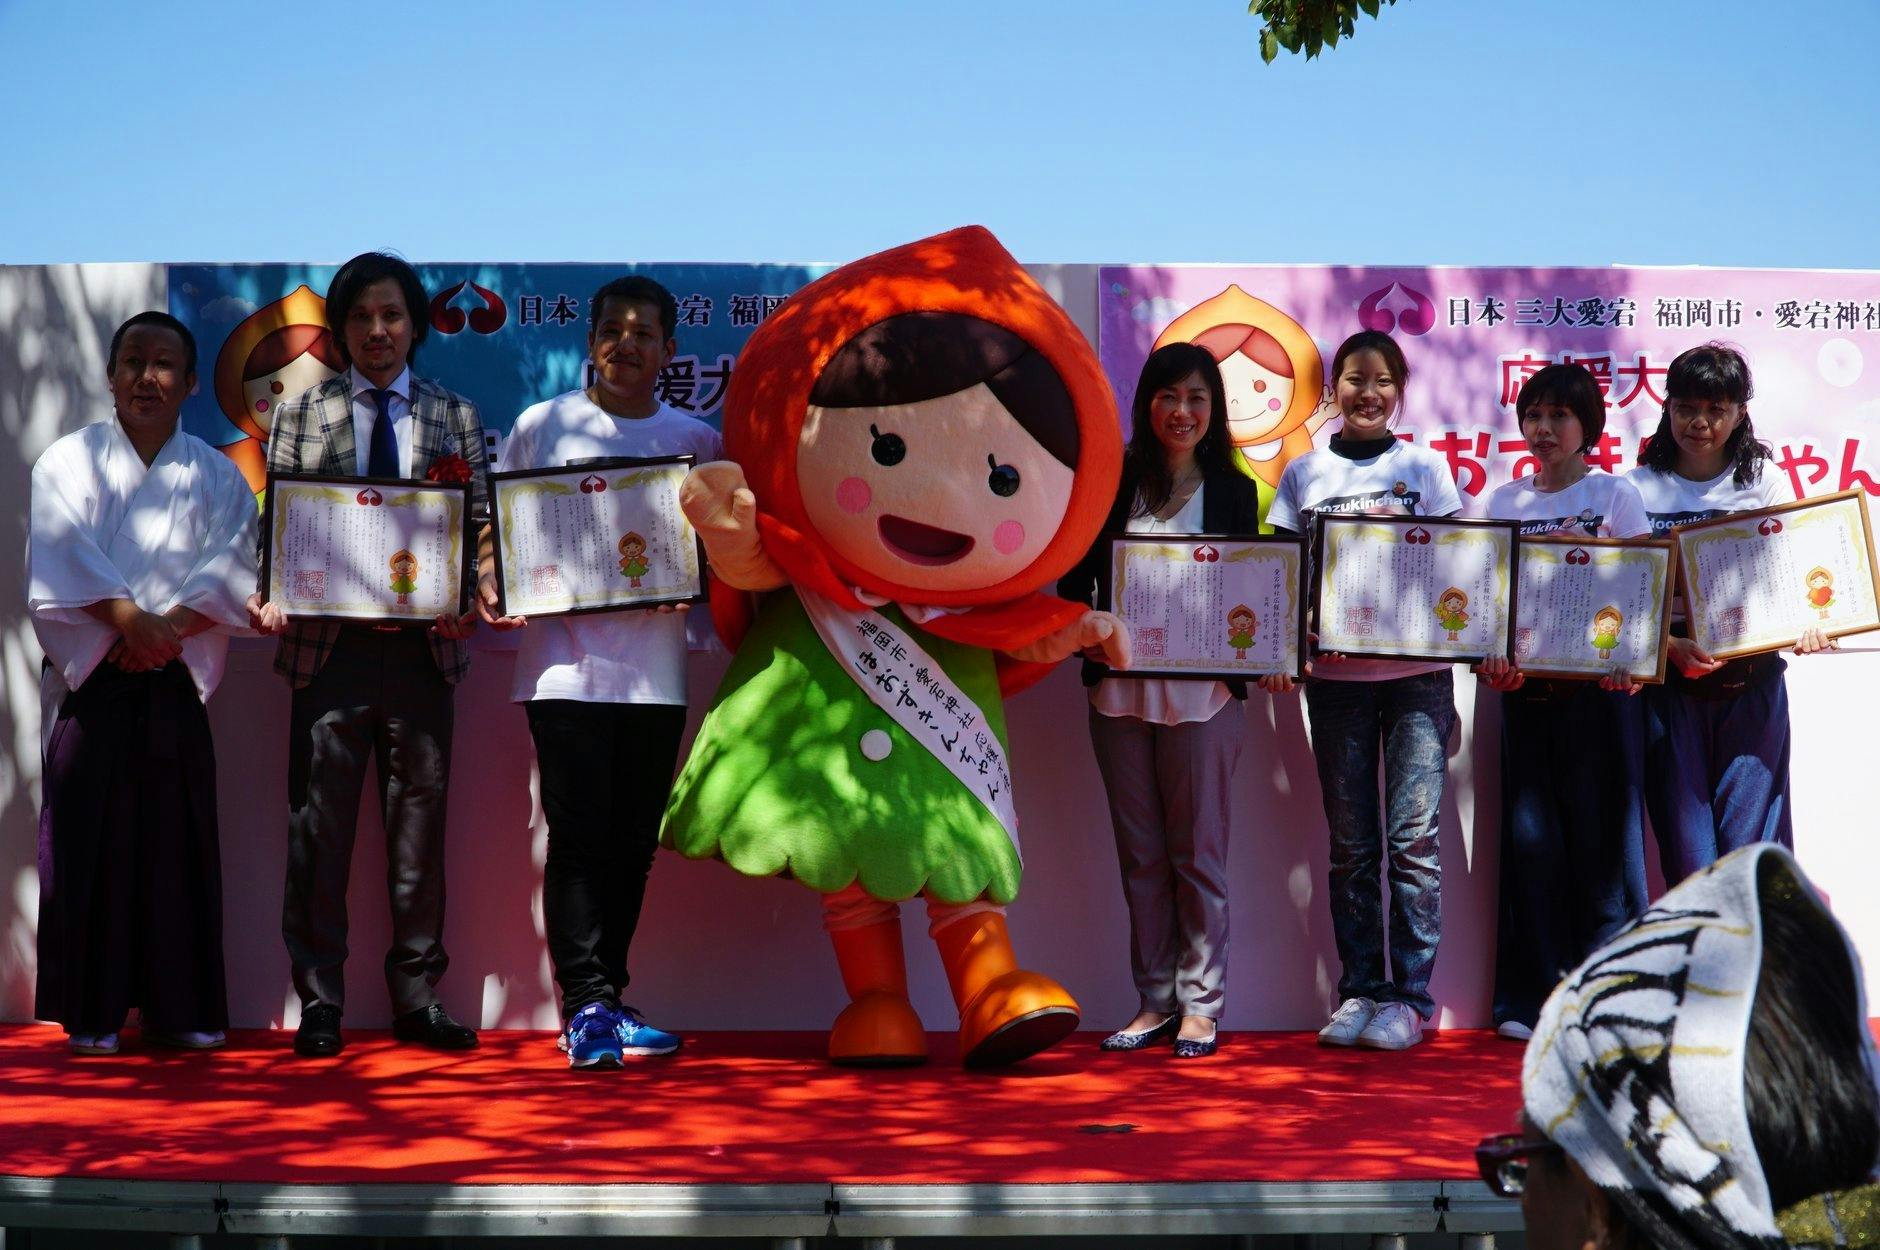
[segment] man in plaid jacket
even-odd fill
[[[444,907],[444,836],[456,683],[466,672],[475,614],[441,616],[429,627],[291,620],[257,595],[250,603],[257,627],[281,635],[275,667],[293,686],[289,750],[289,847],[283,930],[303,1011],[294,1049],[306,1056],[334,1056],[340,1052],[347,931],[346,899],[351,857],[367,762],[376,759],[390,873],[393,942],[384,964],[398,1040],[452,1051],[476,1046],[476,1033],[448,1017],[434,991],[449,961],[442,942]],[[349,368],[278,408],[268,441],[271,471],[469,481],[473,533],[487,521],[486,450],[477,410],[471,402],[411,373],[408,360],[427,335],[428,298],[414,268],[395,256],[368,252],[342,265],[328,289],[325,315],[337,349]]]

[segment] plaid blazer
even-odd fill
[[[351,370],[324,382],[276,409],[268,443],[267,464],[271,471],[357,476],[357,446],[353,428]],[[414,374],[411,378],[412,464],[419,479],[436,459],[453,453],[462,457],[472,470],[469,485],[472,538],[488,520],[487,460],[483,429],[474,403]],[[338,622],[308,621],[291,624],[280,640],[274,666],[296,688],[307,686],[326,660],[342,627]],[[427,637],[442,676],[452,684],[461,680],[469,665],[468,644],[431,633]]]

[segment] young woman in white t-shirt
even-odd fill
[[[1450,665],[1317,655],[1305,690],[1312,740],[1331,839],[1329,890],[1334,932],[1343,969],[1339,985],[1340,1005],[1319,1035],[1322,1044],[1401,1050],[1416,1044],[1434,1009],[1428,990],[1441,927],[1438,814],[1446,782],[1446,750],[1456,722]],[[1452,516],[1462,509],[1451,472],[1442,456],[1396,439],[1391,428],[1409,372],[1401,350],[1387,334],[1366,330],[1344,341],[1333,359],[1331,384],[1343,424],[1327,449],[1314,450],[1287,465],[1267,518],[1277,533],[1306,534],[1313,512]],[[1390,901],[1388,934],[1379,892],[1386,844]],[[1382,809],[1376,782],[1381,746],[1385,775]]]
[[[1139,999],[1139,1014],[1101,1044],[1108,1051],[1140,1050],[1170,1038],[1178,1059],[1213,1054],[1224,998],[1228,935],[1226,859],[1231,809],[1231,780],[1245,740],[1244,682],[1105,677],[1088,662],[1084,673],[1091,690],[1090,733],[1109,801],[1131,928],[1131,968]],[[1083,561],[1058,584],[1061,596],[1084,604],[1107,597],[1112,540],[1125,533],[1255,534],[1259,525],[1258,487],[1235,464],[1221,372],[1207,349],[1185,342],[1165,345],[1145,361],[1132,404],[1132,432],[1118,495],[1100,535]]]
[[[1484,683],[1501,694],[1501,833],[1500,888],[1493,1010],[1498,1033],[1515,1041],[1530,1038],[1542,1004],[1562,974],[1611,937],[1646,904],[1640,765],[1642,734],[1637,684],[1621,672],[1596,681],[1531,679],[1506,660],[1495,656],[1481,665]],[[1544,367],[1523,385],[1516,402],[1517,421],[1537,471],[1493,490],[1479,511],[1487,518],[1519,521],[1522,535],[1621,539],[1647,536],[1650,528],[1639,493],[1626,479],[1590,469],[1584,454],[1598,442],[1606,422],[1605,402],[1593,374],[1579,365],[1559,364]],[[1589,646],[1599,638],[1594,621],[1587,622]]]
[[[1668,887],[1730,851],[1762,840],[1793,846],[1789,790],[1790,730],[1783,657],[1772,653],[1719,662],[1691,641],[1683,622],[1674,618],[1668,681],[1645,692],[1645,796]],[[1771,453],[1754,435],[1748,405],[1754,389],[1749,367],[1739,351],[1712,342],[1683,352],[1672,361],[1666,376],[1667,400],[1659,426],[1642,451],[1641,466],[1626,476],[1639,490],[1655,535],[1705,519],[1790,502],[1790,495],[1765,462]],[[1794,649],[1799,655],[1833,648],[1819,628],[1810,628]]]

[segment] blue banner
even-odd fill
[[[594,290],[615,277],[639,273],[663,283],[678,299],[677,351],[658,383],[663,402],[715,425],[736,357],[748,335],[789,295],[826,270],[826,266],[724,264],[419,264],[418,270],[431,297],[429,307],[412,313],[430,325],[429,337],[414,355],[413,370],[477,402],[493,456],[521,411],[533,403],[587,384],[588,300]],[[198,338],[200,385],[183,407],[183,428],[229,453],[258,492],[265,478],[265,442],[274,408],[343,369],[324,323],[324,294],[337,266],[272,264],[170,265],[169,306]]]

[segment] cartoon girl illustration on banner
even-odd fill
[[[1257,627],[1257,616],[1248,605],[1238,604],[1227,613],[1229,635],[1228,644],[1235,649],[1235,659],[1245,659],[1246,651],[1254,646],[1254,637]]]
[[[1259,485],[1262,519],[1288,462],[1312,449],[1312,435],[1331,415],[1329,390],[1322,390],[1323,366],[1317,346],[1302,326],[1286,313],[1232,285],[1173,320],[1158,337],[1154,347],[1185,340],[1207,349],[1219,362],[1226,390],[1229,432],[1245,468]]]
[[[1448,641],[1457,641],[1460,633],[1467,625],[1470,618],[1466,609],[1470,598],[1462,589],[1452,586],[1444,590],[1438,600],[1435,611],[1440,624],[1447,632]]]
[[[702,465],[685,479],[680,503],[704,542],[713,570],[713,616],[735,656],[670,798],[661,838],[689,858],[717,857],[747,876],[786,875],[818,892],[849,1002],[830,1032],[829,1055],[837,1063],[880,1066],[924,1061],[925,1031],[909,1000],[897,901],[921,895],[960,1018],[961,1058],[971,1067],[1013,1062],[1055,1043],[1076,1028],[1080,1009],[1058,982],[1018,966],[1004,918],[1022,875],[1003,697],[1029,685],[1059,660],[1087,648],[1127,667],[1127,635],[1117,618],[1043,593],[1090,548],[1111,504],[1121,468],[1121,432],[1107,380],[1077,327],[987,231],[972,226],[890,250],[835,270],[794,295],[748,339],[726,397],[724,435],[729,462]]]
[[[419,565],[414,553],[407,549],[400,549],[390,557],[391,588],[397,595],[397,604],[404,605],[409,603],[409,595],[416,591],[416,577]]]
[[[1825,567],[1817,566],[1808,571],[1805,578],[1808,589],[1807,600],[1816,610],[1819,618],[1825,620],[1830,617],[1830,609],[1834,602],[1833,582],[1834,578],[1833,573]]]
[[[645,557],[647,546],[645,538],[635,531],[629,531],[618,541],[617,548],[621,556],[619,567],[623,576],[629,578],[630,587],[641,588],[642,578],[649,572],[649,564]]]
[[[1599,609],[1593,617],[1591,643],[1601,660],[1610,659],[1613,651],[1617,647],[1619,633],[1623,625],[1623,613],[1614,605],[1606,605]]]
[[[252,490],[258,494],[266,488],[266,443],[277,406],[345,370],[325,323],[325,301],[303,284],[287,295],[257,310],[234,328],[218,353],[214,371],[214,389],[220,411],[248,437],[220,448],[242,471]]]

